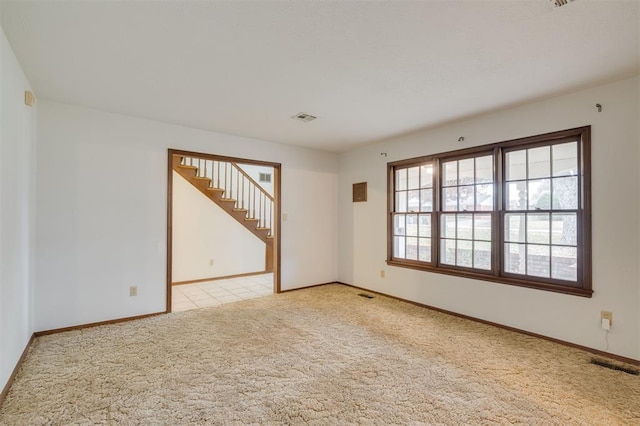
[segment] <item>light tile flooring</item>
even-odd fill
[[[204,307],[221,305],[222,304],[265,296],[273,293],[273,273],[266,274],[218,280],[189,284],[172,286],[172,312],[184,311]]]

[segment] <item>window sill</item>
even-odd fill
[[[392,260],[385,261],[389,266],[393,266],[419,270],[435,273],[455,276],[510,285],[572,295],[583,297],[591,298],[594,290],[541,282],[501,276],[490,275],[468,271],[433,267],[415,262]]]

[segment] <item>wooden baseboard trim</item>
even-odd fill
[[[331,282],[316,284],[311,285],[303,287],[294,288],[294,289],[281,290],[277,293],[285,293],[290,292],[307,289],[317,287],[333,284],[337,284],[348,285],[335,281],[331,281]]]
[[[210,281],[214,281],[218,280],[236,278],[252,276],[259,275],[263,275],[271,272],[263,271],[259,271],[261,272],[256,272],[237,274],[225,276],[218,277],[214,277],[192,280],[186,281],[174,282],[170,285],[176,286],[196,283]]]
[[[640,360],[633,359],[580,345],[551,337],[508,326],[501,324],[481,319],[440,308],[428,305],[391,295],[361,287],[341,282],[335,282],[343,285],[384,296],[397,300],[442,313],[496,327],[510,331],[549,341],[562,345],[582,350],[593,354],[636,366],[640,366]]]
[[[0,393],[0,406],[3,402],[8,393],[11,386],[19,369],[23,362],[36,336],[32,334],[21,355],[14,369],[8,379],[6,384]]]
[[[40,331],[34,333],[34,336],[37,337],[64,332],[89,328],[105,325],[115,324],[118,323],[132,321],[165,314],[166,312],[163,311],[154,313],[122,318],[79,325],[55,329]]]

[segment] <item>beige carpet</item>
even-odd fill
[[[540,340],[442,314],[380,296],[370,300],[356,296],[360,291],[339,285],[329,285],[215,307],[37,338],[0,411],[0,425],[81,424],[371,424],[640,424],[640,377],[589,364],[590,354]]]

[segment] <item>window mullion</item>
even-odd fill
[[[505,172],[504,174],[503,150],[497,146],[493,151],[494,171],[493,169],[494,187],[494,202],[492,216],[492,271],[494,275],[499,276],[504,267],[503,259],[504,241],[504,189],[506,184],[504,181]]]
[[[434,193],[433,196],[432,223],[431,221],[432,231],[431,252],[433,265],[440,266],[440,240],[441,196],[442,192],[441,181],[441,161],[437,158],[433,160],[433,189]]]

